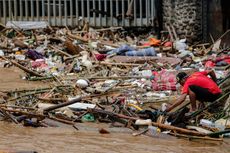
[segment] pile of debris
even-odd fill
[[[100,29],[94,29],[86,25],[82,30],[56,27],[49,27],[46,23],[32,24],[29,22],[13,22],[6,25],[0,25],[0,66],[6,68],[15,66],[26,72],[26,76],[21,79],[32,81],[42,81],[47,82],[48,87],[36,89],[24,90],[2,91],[0,95],[0,115],[2,119],[27,126],[40,127],[48,127],[54,125],[49,123],[52,120],[72,125],[78,130],[77,123],[86,122],[95,122],[95,121],[107,123],[114,127],[126,127],[135,131],[134,135],[147,134],[152,136],[168,134],[175,136],[193,139],[202,139],[222,141],[221,135],[228,136],[230,124],[229,116],[230,106],[229,86],[230,76],[229,70],[230,60],[229,47],[220,48],[227,45],[220,41],[230,33],[229,30],[212,44],[207,43],[203,44],[187,44],[185,39],[178,39],[174,29],[162,33],[161,39],[156,39],[152,33],[135,35],[129,33],[124,29],[120,27],[115,27]],[[221,88],[223,92],[223,96],[213,103],[215,104],[226,101],[225,107],[214,113],[208,111],[213,104],[208,105],[202,109],[195,112],[189,116],[184,116],[188,110],[187,105],[177,108],[171,113],[166,113],[164,110],[165,103],[171,103],[176,99],[179,89],[176,83],[176,73],[183,71],[190,73],[206,69],[214,69],[218,77],[218,84]],[[109,130],[103,128],[99,130],[102,133],[109,133]]]

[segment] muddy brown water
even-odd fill
[[[143,135],[134,137],[132,135],[132,131],[113,131],[109,134],[100,134],[96,128],[88,129],[83,129],[77,130],[69,126],[65,127],[34,128],[29,127],[25,127],[11,123],[4,122],[0,122],[0,153],[1,153],[1,150],[6,152],[11,151],[36,151],[40,153],[74,153],[78,152],[87,153],[202,153],[230,153],[230,139],[225,139],[224,142],[217,142],[200,140],[190,141],[186,139],[179,139],[172,137],[151,137]],[[19,75],[24,75],[19,69],[6,69],[0,68],[0,91],[18,89],[26,89],[44,87],[47,83],[35,82],[22,81]]]

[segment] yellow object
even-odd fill
[[[149,41],[150,45],[157,46],[159,46],[161,42],[161,41],[155,38],[149,38]]]
[[[189,51],[193,51],[193,48],[191,47],[188,48]]]
[[[139,111],[144,110],[138,106],[137,106],[133,104],[128,104],[128,106],[131,106],[139,110]]]
[[[16,51],[15,54],[17,55],[21,55],[22,54],[21,51]]]
[[[159,128],[157,128],[157,132],[159,132],[160,134],[161,130],[160,128]]]

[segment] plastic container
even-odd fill
[[[89,85],[87,81],[82,79],[78,79],[80,80],[77,80],[76,84],[78,87],[82,89],[88,87]]]
[[[82,122],[94,122],[95,120],[94,116],[91,114],[89,113],[85,115],[81,118]]]
[[[1,49],[0,52],[0,56],[4,56],[4,53]]]
[[[135,125],[150,125],[152,123],[151,119],[141,120],[143,119],[138,119],[137,121],[136,119]]]
[[[211,121],[205,119],[201,119],[200,121],[200,125],[210,127],[215,127],[215,124]]]
[[[23,55],[17,54],[19,55],[15,55],[15,59],[21,60],[25,60],[26,56],[25,58],[25,55]]]
[[[147,77],[153,76],[152,75],[152,71],[150,70],[144,70],[140,71],[142,76]]]
[[[151,136],[159,136],[159,133],[162,131],[160,129],[154,126],[148,126],[148,129]]]

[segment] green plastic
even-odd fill
[[[87,113],[86,115],[82,116],[81,120],[83,121],[81,122],[94,122],[95,120],[95,118],[93,114]]]

